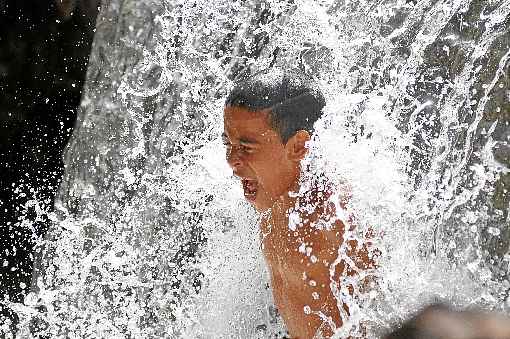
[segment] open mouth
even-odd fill
[[[245,198],[249,201],[251,202],[255,201],[258,189],[258,183],[256,180],[252,179],[247,179],[245,178],[241,180]]]

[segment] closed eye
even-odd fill
[[[241,145],[239,146],[241,151],[247,153],[252,153],[256,150],[252,148],[244,145]]]
[[[240,152],[248,154],[254,153],[257,147],[254,147],[251,145],[256,143],[253,141],[242,139],[240,140],[239,144],[233,145],[230,141],[226,133],[222,133],[222,142],[225,147],[230,150],[233,147],[237,147]]]

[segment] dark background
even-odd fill
[[[30,285],[32,262],[33,239],[38,236],[43,236],[46,228],[44,217],[36,221],[35,209],[24,207],[27,202],[35,198],[44,209],[50,210],[63,172],[62,153],[73,128],[79,104],[93,36],[99,0],[0,0],[0,300],[22,301]],[[29,226],[21,225],[21,220],[32,220]],[[1,314],[9,314],[7,308],[0,306]]]

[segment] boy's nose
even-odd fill
[[[235,147],[232,147],[231,149],[227,151],[226,155],[226,159],[231,168],[236,172],[237,171],[241,168],[243,164],[242,160],[237,151]]]

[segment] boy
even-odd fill
[[[311,138],[314,123],[320,118],[325,102],[325,98],[309,78],[295,71],[268,70],[255,75],[236,84],[226,99],[224,111],[224,130],[223,137],[226,148],[226,158],[234,173],[241,181],[245,197],[262,215],[260,226],[262,247],[270,275],[274,301],[292,338],[308,339],[317,336],[330,337],[349,313],[345,304],[338,304],[333,292],[341,275],[353,275],[357,269],[372,266],[365,247],[357,251],[357,242],[349,242],[347,253],[356,267],[337,262],[338,250],[343,242],[345,226],[336,216],[339,202],[333,204],[329,200],[333,193],[332,185],[324,181],[315,181],[301,194],[294,193],[300,191],[301,161],[307,153],[307,143]]]

